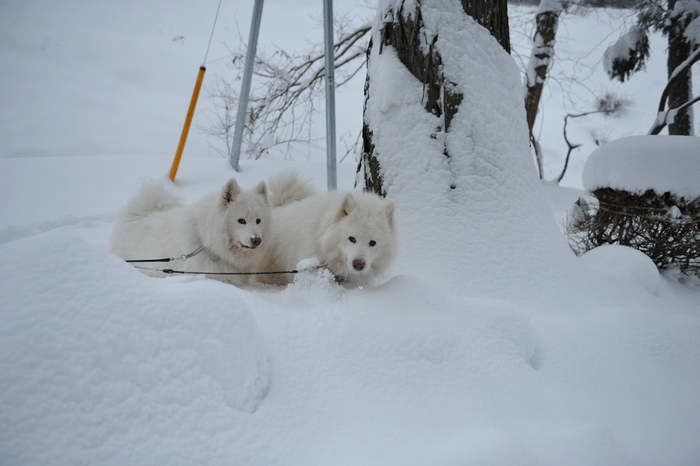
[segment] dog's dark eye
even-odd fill
[[[261,219],[256,219],[256,224],[260,224],[261,223]]]
[[[369,242],[369,246],[372,247],[374,247],[376,245],[376,241],[372,240]]]
[[[240,218],[238,219],[238,223],[239,223],[243,225],[247,224],[246,223],[246,220],[242,218]]]
[[[348,238],[351,243],[356,243],[356,238],[352,236],[351,236]]]

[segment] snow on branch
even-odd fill
[[[610,79],[619,79],[622,83],[632,74],[645,68],[645,63],[650,53],[649,40],[646,31],[642,29],[638,26],[634,26],[617,41],[604,52],[603,61],[604,68]]]
[[[670,91],[675,81],[686,71],[690,69],[696,62],[700,61],[700,47],[698,47],[687,59],[673,70],[660,99],[657,116],[655,121],[649,132],[650,135],[654,135],[659,134],[664,127],[674,122],[676,114],[680,111],[689,107],[698,102],[699,97],[694,98],[675,108],[666,109],[666,105]]]
[[[700,46],[700,15],[694,19],[694,20],[690,22],[688,26],[684,32],[684,37],[691,43],[697,46]]]

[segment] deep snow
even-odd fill
[[[636,252],[613,247],[579,259],[557,246],[559,278],[553,283],[536,274],[513,281],[493,274],[505,264],[487,264],[488,256],[475,251],[473,264],[426,265],[431,272],[455,274],[444,284],[422,268],[416,257],[430,259],[431,244],[412,244],[414,231],[423,231],[422,221],[441,218],[426,205],[416,211],[404,207],[397,218],[401,236],[399,258],[389,281],[376,289],[346,289],[310,272],[282,291],[250,291],[198,277],[148,278],[106,251],[115,213],[147,176],[165,183],[184,114],[163,115],[186,106],[188,96],[163,88],[162,109],[139,97],[152,95],[145,62],[134,65],[135,96],[122,89],[85,91],[67,81],[46,58],[37,57],[40,42],[31,21],[51,36],[75,32],[36,5],[3,4],[2,25],[13,23],[14,41],[2,41],[2,77],[14,84],[1,88],[3,151],[0,161],[0,393],[0,464],[281,464],[469,464],[620,465],[697,464],[700,454],[700,339],[700,290],[696,281],[679,282],[673,269],[657,275]],[[235,174],[224,159],[196,157],[198,145],[188,145],[174,189],[189,203],[218,188],[233,175],[247,188],[278,170],[296,168],[310,176],[321,190],[325,185],[324,162],[242,161],[242,173]],[[106,5],[92,3],[95,14],[120,25],[118,29],[95,27],[90,32],[115,48],[113,62],[99,60],[90,73],[95,83],[128,61],[115,51],[129,29],[137,46],[157,27],[146,20],[159,6],[137,17],[142,29],[127,24],[136,5],[127,3],[116,17]],[[507,248],[514,268],[525,270],[533,254],[517,235],[486,223],[469,227]],[[86,102],[92,94],[109,103],[111,121],[131,122],[144,136],[125,140],[120,126],[105,125],[107,136],[93,131],[104,114]],[[11,94],[27,77],[6,66],[10,58],[33,64],[39,80],[52,86],[32,94]],[[543,191],[559,223],[581,191],[545,185]],[[62,121],[47,98],[66,90],[86,99],[72,99]],[[45,126],[31,116],[46,107],[51,138],[13,129]],[[339,164],[339,189],[351,189],[354,177],[353,163]],[[537,214],[526,227],[552,236],[555,225]],[[174,5],[163,21],[184,20],[191,11],[185,3]],[[190,88],[194,79],[175,62],[163,66]],[[89,139],[95,143],[94,156],[64,156]],[[93,121],[91,126],[61,134],[65,121]],[[173,45],[169,38],[142,57],[163,56]],[[286,11],[294,4],[266,1],[266,10]],[[68,70],[76,58],[69,53],[55,59]],[[54,157],[7,157],[10,152]],[[440,240],[441,224],[429,225]],[[57,19],[71,11],[56,7]],[[532,189],[529,182],[514,189]]]

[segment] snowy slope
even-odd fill
[[[250,291],[198,277],[151,279],[106,252],[114,215],[146,176],[165,183],[188,97],[163,85],[161,107],[120,90],[82,89],[72,83],[71,57],[55,57],[65,76],[48,59],[37,57],[40,35],[73,34],[67,18],[101,17],[120,26],[94,28],[114,57],[95,61],[91,82],[98,83],[111,66],[125,67],[129,56],[116,53],[129,31],[136,46],[146,42],[156,24],[143,18],[160,18],[168,28],[192,14],[188,3],[172,4],[164,17],[160,4],[127,4],[117,14],[110,4],[92,3],[73,16],[70,9],[15,2],[1,5],[0,74],[12,84],[2,88],[0,183],[0,459],[0,464],[291,465],[323,464],[442,465],[465,464],[621,465],[697,464],[700,453],[700,394],[700,290],[694,281],[679,281],[670,270],[657,277],[633,254],[614,251],[555,264],[561,275],[555,284],[536,275],[508,282],[492,274],[505,264],[479,264],[489,259],[475,253],[477,264],[452,263],[451,270],[465,283],[462,289],[414,269],[413,251],[430,259],[430,244],[413,247],[412,238],[422,230],[423,211],[397,210],[401,247],[390,281],[375,289],[349,290],[310,274],[283,290]],[[281,169],[296,168],[310,176],[319,188],[326,186],[323,162],[244,161],[238,174],[221,158],[195,157],[195,143],[186,152],[174,189],[189,203],[218,188],[233,175],[247,188]],[[545,186],[544,194],[551,200],[557,221],[579,192]],[[5,65],[13,60],[33,66],[31,75],[46,86],[16,94],[28,77]],[[95,132],[106,114],[116,123],[133,122],[142,133]],[[175,43],[170,38],[142,53],[147,62],[166,57]],[[514,242],[514,236],[485,222],[480,228],[493,241]],[[133,66],[135,87],[146,86],[152,69],[137,61]],[[339,190],[352,188],[354,163],[339,166]],[[514,250],[508,257],[519,271],[527,268],[531,255]],[[163,67],[190,87],[190,77],[178,61]],[[291,12],[295,2],[266,2],[266,9]],[[53,104],[67,94],[85,98],[71,98],[61,114]],[[105,100],[110,111],[96,110],[92,96]],[[55,125],[40,124],[41,108]],[[476,291],[474,284],[492,281],[491,288]],[[84,124],[73,131],[64,131],[70,121]],[[93,149],[75,150],[87,140]],[[6,157],[44,154],[52,157]],[[548,218],[547,232],[557,229]]]
[[[309,275],[283,291],[253,292],[201,278],[150,279],[106,252],[114,208],[94,209],[93,198],[125,201],[135,183],[124,182],[122,188],[80,181],[71,176],[72,158],[43,159],[48,171],[67,181],[63,188],[80,199],[64,203],[65,196],[18,200],[23,209],[3,205],[3,219],[14,226],[1,229],[2,304],[0,343],[0,440],[3,464],[307,464],[627,464],[692,464],[698,456],[696,416],[700,407],[696,388],[700,378],[700,291],[663,275],[653,295],[633,269],[605,267],[606,256],[572,267],[569,273],[581,277],[558,292],[537,279],[510,285],[526,294],[567,295],[567,300],[546,298],[537,306],[495,294],[489,299],[457,294],[397,266],[392,281],[374,290],[348,290]],[[221,184],[219,179],[233,174],[222,160],[186,160],[178,189],[190,201]],[[110,178],[129,179],[134,171],[164,180],[166,157],[114,158]],[[274,164],[248,162],[239,178],[246,187],[277,169]],[[52,222],[22,222],[22,209],[32,210],[53,209]],[[87,163],[79,178],[99,180],[109,177]],[[322,183],[323,165],[296,163]],[[417,216],[399,216],[402,234],[409,234]],[[42,177],[26,178],[25,183],[40,191]],[[350,184],[353,170],[343,170],[341,187]]]

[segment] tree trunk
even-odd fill
[[[466,12],[460,0],[380,0],[372,31],[372,44],[369,55],[363,120],[364,148],[356,180],[358,188],[384,195],[394,201],[401,239],[401,270],[458,293],[499,293],[513,284],[534,280],[558,282],[564,275],[557,266],[572,255],[541,196],[541,189],[529,148],[521,75],[515,62],[496,38]],[[506,232],[518,238],[503,242],[491,232]],[[482,11],[505,11],[505,1],[502,10],[487,7],[484,1]]]
[[[490,32],[507,52],[511,53],[507,5],[507,0],[461,0],[464,11]]]
[[[537,150],[536,141],[533,131],[544,85],[547,77],[547,73],[554,55],[554,46],[559,17],[563,8],[561,1],[555,0],[541,0],[539,9],[536,16],[536,30],[533,40],[533,48],[527,69],[525,86],[526,90],[525,99],[526,117],[531,141],[535,146],[539,176],[543,176],[541,153]]]
[[[422,3],[416,1],[412,11],[405,11],[406,0],[396,6],[380,13],[383,19],[380,29],[380,54],[385,46],[394,47],[401,62],[411,74],[423,84],[423,106],[426,111],[442,119],[442,125],[437,128],[435,137],[449,131],[451,120],[458,110],[462,97],[459,93],[454,91],[455,85],[445,79],[441,69],[442,58],[435,48],[438,37],[437,33],[430,38],[424,29]],[[463,10],[488,30],[508,53],[510,52],[509,32],[506,0],[460,0]],[[356,185],[363,185],[364,189],[385,196],[386,192],[380,161],[376,154],[372,131],[365,118],[363,125],[363,149],[357,169]],[[365,86],[365,114],[370,91],[369,73]],[[449,159],[449,151],[445,147],[444,156]],[[371,40],[369,50],[375,45]]]
[[[672,18],[668,31],[668,37],[669,45],[667,63],[667,68],[669,79],[676,68],[686,60],[693,51],[692,45],[683,35],[692,17]],[[692,99],[692,70],[689,68],[679,74],[669,87],[668,100],[668,108],[673,109],[679,107]],[[668,125],[670,135],[693,135],[693,112],[692,107],[687,107],[676,114],[674,122]],[[670,0],[668,4],[670,12],[674,10],[676,0]]]

